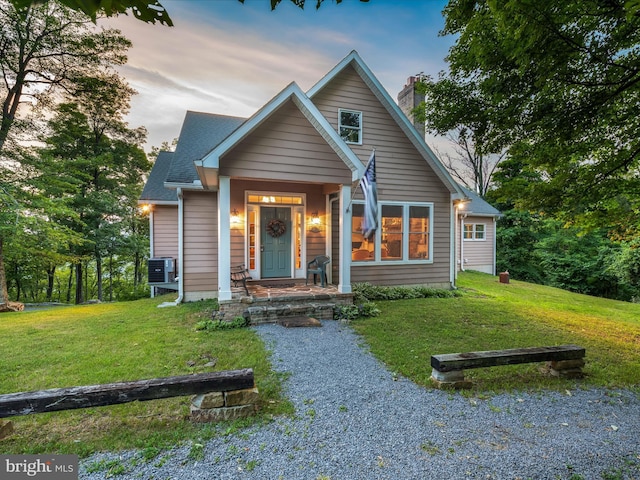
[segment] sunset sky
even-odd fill
[[[394,100],[409,76],[422,72],[435,76],[446,67],[445,58],[454,38],[438,36],[445,23],[441,13],[446,2],[441,0],[371,0],[367,4],[354,0],[345,0],[340,4],[327,0],[319,10],[315,10],[315,0],[308,0],[304,11],[284,0],[275,11],[270,11],[270,0],[246,0],[244,5],[235,0],[162,0],[176,26],[147,25],[127,15],[108,20],[108,24],[120,29],[133,43],[128,62],[121,72],[138,94],[133,100],[129,121],[131,128],[143,125],[150,131],[146,150],[177,137],[186,110],[248,117],[294,80],[305,92],[352,50],[356,49]]]

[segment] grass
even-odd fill
[[[501,285],[496,277],[474,272],[464,272],[459,275],[458,285],[465,294],[461,297],[445,299],[424,299],[376,302],[382,312],[380,316],[351,323],[370,346],[373,353],[392,370],[426,386],[430,386],[430,355],[435,354],[574,343],[586,347],[585,380],[561,380],[544,377],[538,372],[539,364],[529,364],[469,370],[465,373],[474,383],[474,391],[501,391],[526,388],[548,388],[565,389],[573,386],[636,387],[640,384],[640,305],[575,294],[558,289],[516,281]]]
[[[211,312],[215,304],[211,302],[201,302],[160,309],[156,305],[168,299],[164,297],[139,301],[72,307],[61,307],[44,311],[3,314],[0,318],[0,348],[3,366],[0,378],[0,393],[5,393],[153,378],[211,371],[205,364],[215,360],[214,370],[253,368],[260,393],[260,416],[238,424],[262,421],[272,415],[293,412],[292,405],[281,396],[281,378],[272,371],[267,351],[257,334],[249,329],[201,332],[195,330],[196,323]],[[221,429],[213,425],[192,424],[188,419],[190,397],[175,398],[12,418],[15,434],[1,441],[2,453],[73,453],[85,456],[97,451],[114,451],[127,448],[138,448],[148,451],[165,448],[183,441],[198,443],[220,433]],[[231,427],[226,426],[221,430],[228,432]]]
[[[220,426],[193,424],[188,420],[189,398],[185,397],[12,418],[16,433],[0,441],[3,454],[51,453],[74,453],[84,457],[96,451],[116,451],[129,448],[140,449],[143,461],[162,462],[162,450],[179,443],[188,443],[195,458],[201,454],[199,446],[213,436],[230,434],[242,427],[268,421],[272,415],[293,414],[293,407],[281,394],[282,377],[272,371],[268,351],[252,329],[197,331],[195,325],[210,315],[214,303],[201,302],[160,309],[156,307],[167,298],[54,309],[45,311],[4,314],[0,317],[0,350],[2,354],[1,393],[143,379],[209,371],[205,364],[215,359],[215,370],[253,367],[261,396],[259,417]],[[587,348],[585,380],[560,380],[540,375],[537,364],[530,364],[469,370],[468,375],[474,382],[473,395],[516,389],[565,389],[583,386],[639,388],[640,382],[640,305],[601,299],[516,281],[501,285],[494,276],[464,271],[457,282],[464,294],[460,297],[376,302],[383,314],[351,323],[378,357],[396,374],[400,374],[429,387],[431,354],[575,343]],[[312,418],[315,412],[309,399],[306,415]],[[99,466],[116,472],[121,465]]]

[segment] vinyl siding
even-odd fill
[[[363,145],[349,145],[365,165],[374,147],[376,151],[376,167],[379,202],[389,201],[412,202],[434,202],[433,247],[433,264],[393,264],[357,266],[352,267],[352,283],[367,282],[383,285],[422,284],[446,285],[450,284],[451,213],[451,198],[448,190],[377,98],[352,67],[348,67],[311,99],[335,129],[338,124],[338,112],[340,108],[362,111]],[[357,200],[363,198],[358,190]]]
[[[257,178],[278,181],[293,181],[313,183],[349,183],[351,179],[351,171],[290,100],[220,160],[220,175],[238,178]]]
[[[456,262],[459,271],[463,261],[465,270],[476,270],[486,273],[495,274],[493,263],[493,254],[495,231],[495,223],[492,218],[467,216],[464,220],[464,224],[481,224],[485,225],[485,240],[463,240],[462,258],[460,258],[460,237],[462,233],[460,230],[460,221],[458,221],[458,226],[456,234],[458,258],[461,262]]]
[[[190,301],[217,296],[218,285],[217,280],[217,270],[218,266],[217,251],[217,194],[208,192],[191,192],[187,191],[183,193],[184,209],[184,287],[186,299]]]
[[[178,206],[156,205],[153,212],[153,237],[154,243],[153,247],[154,257],[165,257],[178,258]]]

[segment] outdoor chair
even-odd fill
[[[313,278],[314,286],[316,283],[316,275],[319,275],[321,280],[321,285],[323,288],[326,286],[327,278],[326,270],[327,266],[330,262],[330,257],[324,255],[320,255],[315,257],[312,261],[308,262],[306,278],[305,283],[308,284],[308,279],[310,274],[313,274]]]

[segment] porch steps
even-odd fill
[[[321,320],[329,320],[333,318],[333,313],[334,303],[326,303],[322,304],[316,303],[310,303],[306,304],[286,304],[267,306],[262,306],[249,307],[247,310],[249,319],[251,324],[270,323],[276,323],[287,317],[307,316]]]
[[[289,317],[307,316],[321,320],[329,320],[333,318],[334,307],[337,305],[352,304],[352,294],[341,294],[334,288],[322,288],[314,286],[302,286],[291,288],[258,288],[253,285],[249,287],[250,295],[246,296],[235,292],[232,300],[220,302],[220,310],[225,312],[225,318],[232,319],[239,316],[249,319],[250,324],[255,325],[265,323],[277,323]]]

